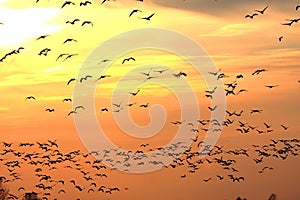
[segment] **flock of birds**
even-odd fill
[[[0,149],[0,165],[5,167],[0,168],[0,182],[21,186],[13,193],[9,193],[9,199],[17,199],[23,196],[28,191],[36,191],[45,199],[56,199],[63,198],[74,191],[81,193],[98,193],[106,195],[129,190],[125,187],[104,185],[103,180],[108,178],[111,170],[121,169],[126,172],[133,165],[140,167],[147,165],[153,165],[173,169],[182,167],[187,171],[179,177],[184,179],[198,171],[204,165],[213,165],[223,172],[201,179],[205,183],[216,181],[227,181],[238,183],[246,180],[247,176],[241,173],[239,167],[239,157],[247,158],[257,165],[258,176],[273,171],[275,167],[265,164],[265,160],[276,159],[283,161],[291,157],[297,157],[300,144],[300,139],[272,139],[269,143],[262,146],[253,144],[250,149],[228,149],[222,146],[212,146],[205,144],[201,139],[201,132],[221,132],[223,128],[232,127],[239,133],[246,134],[254,132],[258,134],[287,131],[289,127],[285,124],[278,125],[282,130],[276,130],[271,123],[265,121],[258,125],[251,124],[242,116],[247,112],[253,116],[265,112],[259,108],[254,108],[250,110],[226,110],[226,120],[221,122],[215,119],[196,119],[192,121],[179,120],[169,121],[175,126],[185,126],[187,133],[197,133],[190,138],[191,146],[184,142],[175,143],[168,147],[150,148],[151,144],[146,143],[140,144],[139,150],[133,151],[122,151],[118,149],[109,149],[102,151],[95,151],[85,154],[78,150],[65,153],[61,151],[56,141],[49,140],[43,143],[21,143],[17,144],[2,142]],[[166,73],[169,78],[188,78],[189,74],[182,70],[175,73],[168,73],[168,69],[154,69],[150,68],[148,72],[141,72],[143,82],[158,78]],[[98,109],[100,113],[111,112],[121,112],[126,107],[137,106],[142,109],[150,107],[150,102],[134,102],[123,105],[122,101]],[[238,88],[240,80],[244,78],[245,74],[237,74],[233,82],[223,84],[226,96],[237,95],[248,92],[247,88]],[[22,185],[23,176],[19,173],[26,165],[34,168],[33,174],[37,183],[33,186],[26,186]],[[97,77],[88,74],[84,77],[72,78],[65,82],[67,86],[76,81],[83,85],[86,81],[100,81],[113,76],[104,74]],[[95,26],[94,22],[77,18],[64,22],[69,25],[75,25],[79,23],[83,26]],[[20,47],[7,53],[0,58],[0,63],[11,57],[23,52],[26,47]],[[56,56],[56,61],[64,62],[78,55],[77,53],[63,53]],[[261,10],[255,10],[255,13],[247,14],[245,18],[254,19],[255,16],[264,15],[270,6],[267,6]],[[230,77],[220,70],[208,73],[218,80]],[[85,105],[75,105],[66,115],[80,114],[78,110],[85,111]],[[213,99],[216,91],[221,88],[215,87],[209,90],[204,91],[204,98]],[[74,175],[72,179],[64,179],[55,175],[59,171],[65,171]],[[254,77],[269,72],[269,69],[260,68],[250,74]],[[53,49],[46,47],[37,52],[38,56],[47,56]],[[137,58],[132,56],[124,59],[120,64],[124,65],[133,63]],[[61,4],[61,9],[77,5],[76,2],[66,1]],[[290,26],[298,22],[300,18],[288,19],[284,26]],[[138,9],[134,9],[128,13],[130,18],[144,11]],[[79,41],[74,38],[67,38],[61,43],[64,45]],[[34,95],[25,96],[25,101],[35,101],[40,98]],[[133,97],[142,94],[143,88],[128,93]],[[138,17],[143,20],[150,21],[156,13],[152,13],[148,16]],[[217,105],[208,106],[208,112],[214,112],[219,109]],[[80,1],[79,6],[89,6],[94,3],[88,1]],[[175,160],[168,166],[163,161],[170,157]],[[55,107],[45,108],[45,112],[54,113]],[[280,84],[264,86],[269,89],[276,89]],[[36,41],[47,39],[50,35],[41,35]],[[98,64],[105,62],[112,62],[111,58],[101,60]],[[72,98],[63,98],[62,102],[72,102]],[[159,151],[149,158],[146,152],[155,152]],[[100,4],[106,4],[111,0],[103,0]],[[208,126],[211,122],[215,127],[211,130]],[[204,151],[198,152],[200,147],[204,147]],[[278,41],[282,42],[283,36],[280,36]],[[208,156],[201,159],[200,155]],[[296,11],[300,8],[297,4]],[[1,21],[0,25],[5,26]],[[37,4],[41,0],[36,0]],[[136,0],[142,2],[144,0]]]
[[[133,151],[120,151],[120,149],[109,149],[101,151],[93,151],[89,153],[83,153],[79,150],[75,150],[67,153],[61,151],[57,142],[49,140],[43,143],[37,142],[36,143],[24,142],[16,144],[6,142],[2,142],[0,150],[0,157],[1,171],[0,181],[4,183],[19,186],[14,193],[9,193],[8,199],[17,199],[24,196],[28,191],[34,191],[44,199],[55,199],[64,198],[70,192],[87,193],[85,194],[96,193],[110,195],[116,192],[127,191],[127,187],[122,188],[118,186],[109,186],[105,184],[105,179],[109,178],[111,170],[115,170],[119,167],[123,167],[124,171],[134,163],[137,166],[142,167],[146,164],[159,166],[172,169],[181,168],[186,169],[186,173],[182,174],[180,178],[184,179],[189,175],[195,174],[204,165],[214,166],[218,171],[223,170],[214,176],[203,177],[202,182],[207,183],[213,181],[229,181],[235,183],[243,182],[247,179],[247,175],[242,175],[239,168],[239,157],[246,158],[255,164],[258,174],[270,173],[275,168],[263,162],[266,160],[269,161],[273,159],[285,160],[299,155],[300,140],[295,138],[293,139],[280,139],[276,140],[272,139],[266,144],[261,146],[253,144],[249,149],[228,149],[223,146],[214,146],[211,151],[206,152],[207,157],[201,159],[199,156],[202,152],[197,151],[197,147],[204,145],[203,141],[193,140],[192,146],[187,146],[182,142],[172,144],[168,149],[165,147],[149,148],[149,144],[141,144],[139,150]],[[30,165],[34,177],[30,179],[36,181],[35,185],[22,185],[23,177],[20,172],[24,167],[28,168]],[[58,172],[72,174],[71,179],[65,179],[57,175]],[[165,165],[164,160],[171,157],[175,158],[171,165]],[[150,157],[145,153],[149,151],[159,151]],[[179,158],[177,153],[183,150],[185,151]],[[101,157],[101,159],[95,159],[94,155]],[[104,159],[109,166],[103,164]],[[205,149],[209,149],[208,145]]]
[[[254,11],[256,12],[249,14],[245,15],[245,18],[254,19],[255,16],[264,15],[266,11],[269,7],[270,6],[267,6],[261,10],[255,9]],[[286,22],[280,24],[286,26],[291,26],[295,23],[297,23],[300,19],[300,18],[294,18],[292,19],[287,19],[285,20],[289,22]],[[281,42],[282,42],[283,38],[283,36],[279,36],[278,41]],[[300,5],[296,5],[295,9],[297,12],[300,7]]]
[[[104,184],[106,179],[109,177],[109,169],[98,160],[92,160],[90,154],[83,154],[80,150],[76,150],[66,153],[61,152],[56,141],[49,140],[44,143],[37,142],[35,143],[22,142],[24,143],[15,144],[4,142],[1,143],[0,154],[0,162],[1,166],[0,173],[2,174],[0,177],[0,182],[11,185],[20,185],[15,193],[9,193],[8,199],[18,199],[23,197],[25,193],[33,191],[40,195],[44,199],[57,199],[59,196],[64,198],[67,197],[68,193],[67,187],[69,186],[69,194],[75,191],[81,192],[94,193],[96,192],[108,195],[113,193],[127,190],[129,188],[121,188],[114,186],[108,186]],[[23,178],[19,170],[23,169],[25,165],[34,167],[31,179],[35,179],[37,182],[36,184],[28,187],[22,185]],[[61,176],[56,176],[62,172],[74,174],[73,179],[67,180],[63,179]]]

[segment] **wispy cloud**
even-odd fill
[[[222,27],[216,30],[211,32],[212,33],[206,33],[200,35],[202,36],[221,37],[228,37],[242,35],[249,32],[254,31],[255,27],[249,24],[231,24]]]

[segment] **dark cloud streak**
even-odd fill
[[[199,12],[215,16],[222,17],[229,17],[237,15],[242,15],[249,13],[254,12],[255,9],[262,9],[266,6],[269,6],[269,9],[273,9],[285,13],[295,14],[295,7],[299,2],[296,0],[282,1],[284,0],[150,0],[154,3],[161,6],[173,8],[177,9],[188,10],[196,12]]]

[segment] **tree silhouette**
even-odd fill
[[[9,190],[4,187],[2,177],[0,180],[0,200],[6,200],[8,196]]]
[[[22,200],[41,200],[41,198],[38,198],[38,197],[37,193],[33,192],[28,192],[27,194],[26,192]]]

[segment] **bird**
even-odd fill
[[[207,179],[203,179],[204,182],[207,182],[211,180],[213,178],[209,178]]]
[[[110,111],[106,108],[102,108],[100,112],[107,112]]]
[[[71,82],[76,81],[76,79],[75,78],[71,78],[67,83],[68,86]]]
[[[89,25],[93,26],[93,23],[90,21],[85,21],[80,25],[83,26],[87,24],[91,24]]]
[[[141,72],[142,74],[146,76],[150,76],[150,74],[152,70],[152,68],[150,68],[149,72]]]
[[[140,107],[147,108],[149,105],[149,103],[145,103],[147,104],[141,104]]]
[[[67,98],[63,99],[63,102],[72,102],[72,99],[70,98]]]
[[[267,5],[263,10],[256,10],[254,11],[261,13],[259,14],[264,14],[264,13],[268,7]]]
[[[164,69],[162,70],[154,70],[154,72],[161,73],[161,74],[169,69]]]
[[[120,104],[113,103],[113,105],[119,108],[121,107],[122,102],[118,103]]]
[[[76,18],[77,19],[75,19],[72,21],[66,21],[66,24],[69,24],[74,25],[77,21],[81,21],[80,20]]]
[[[255,13],[251,15],[248,14],[244,17],[247,18],[253,19],[255,15],[256,16],[259,14]]]
[[[24,99],[26,100],[30,100],[31,99],[35,100],[37,99],[33,96],[28,96]]]
[[[68,42],[77,42],[77,40],[70,38],[66,39],[63,43],[64,44]]]
[[[277,87],[279,86],[277,85],[266,85],[265,87],[272,89],[272,88]]]
[[[80,2],[80,6],[87,6],[89,4],[93,4],[89,1],[84,1],[86,2]]]
[[[65,1],[63,5],[62,4],[61,9],[65,7],[67,5],[75,5],[75,3],[70,1]]]
[[[135,58],[131,57],[124,59],[122,62],[123,65],[126,61],[134,60],[132,61],[135,61]]]
[[[143,81],[145,82],[152,79],[156,78],[158,78],[153,76],[149,76]]]
[[[263,111],[258,109],[254,109],[252,110],[251,110],[250,114],[257,113],[261,113]]]
[[[281,23],[281,25],[290,26],[295,22],[293,21],[288,22],[290,23]]]
[[[103,4],[107,1],[111,1],[109,0],[103,0],[101,4]]]
[[[78,107],[77,105],[74,109],[74,111],[77,111],[77,109],[83,109],[84,110],[85,109],[84,106],[80,105]]]
[[[245,89],[241,89],[237,92],[237,96],[239,93],[245,92],[249,92]]]
[[[111,75],[101,75],[97,80],[97,81],[108,77],[111,77]]]
[[[54,109],[47,108],[45,111],[52,112],[54,112],[56,110]]]
[[[98,63],[99,64],[111,61],[110,59],[104,59],[102,60]]]
[[[186,77],[188,75],[184,72],[180,71],[180,72],[176,74],[171,74],[177,78],[181,78],[179,77],[184,76]]]
[[[35,40],[37,40],[44,39],[50,35],[42,35],[40,36]]]
[[[236,79],[243,78],[244,78],[242,74],[240,74],[236,76]]]
[[[208,106],[208,109],[211,111],[215,111],[217,109],[217,105],[216,105],[213,107]]]
[[[46,49],[41,50],[38,55],[42,55],[47,56],[48,52],[52,50],[48,48],[44,48]]]
[[[135,91],[137,92],[130,92],[131,95],[135,96],[141,91],[139,90]]]
[[[268,124],[264,122],[263,124],[265,125],[268,130],[271,126],[272,125],[268,125]]]
[[[59,55],[56,60],[57,61],[62,57],[70,54],[63,53]]]
[[[74,187],[80,191],[83,191],[84,189],[77,185]]]
[[[287,126],[283,125],[280,126],[285,130],[289,129],[288,128]]]
[[[255,71],[251,74],[253,75],[257,75],[261,73],[261,72],[265,72],[269,70],[263,69],[259,69]]]
[[[136,104],[136,101],[135,103],[130,103],[126,105],[129,107],[130,107]]]
[[[139,19],[142,19],[150,21],[151,19],[155,14],[156,13],[151,14],[150,16],[141,18]]]
[[[300,7],[300,5],[297,5],[296,8],[296,12]]]
[[[133,9],[129,15],[130,18],[134,13],[138,12],[142,12],[142,11],[138,9],[134,9],[134,11]]]
[[[79,55],[77,54],[68,54],[68,56],[62,61],[67,61],[65,60],[69,59],[74,56]]]
[[[283,36],[281,36],[278,38],[279,42],[281,42],[283,38]]]
[[[92,76],[88,75],[79,79],[81,80],[78,82],[82,83],[82,82],[87,80],[89,78],[94,78]]]
[[[72,114],[76,114],[78,113],[74,110],[73,110],[69,112],[68,115],[68,116]]]

